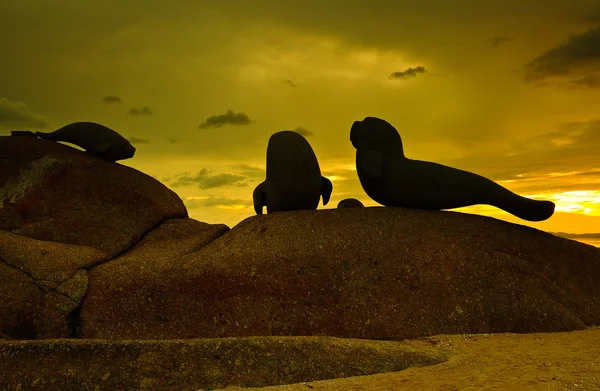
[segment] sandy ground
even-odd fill
[[[338,379],[260,388],[265,391],[320,391],[394,390],[447,391],[480,390],[581,390],[589,391],[600,390],[600,326],[584,330],[564,333],[502,334],[441,335],[410,341],[411,344],[443,347],[457,352],[448,362],[423,368],[411,368],[405,371],[367,376]],[[227,391],[251,389],[231,387]]]

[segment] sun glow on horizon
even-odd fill
[[[600,190],[585,190],[583,191],[570,191],[557,193],[543,194],[538,194],[530,196],[530,198],[541,199],[547,199],[556,203],[556,211],[571,213],[579,213],[591,216],[600,216]]]

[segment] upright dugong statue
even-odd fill
[[[253,193],[254,208],[257,214],[262,214],[263,206],[267,207],[267,213],[305,209],[317,209],[321,195],[325,206],[329,201],[333,187],[330,180],[322,176],[316,156],[307,140],[297,132],[291,131],[280,131],[271,136],[268,143],[266,155],[266,180],[256,187]]]
[[[375,201],[385,206],[396,206],[439,210],[456,208],[479,204],[492,205],[525,220],[532,221],[544,221],[553,215],[555,207],[553,202],[525,198],[480,175],[435,163],[405,158],[401,136],[392,125],[381,119],[367,116],[363,121],[355,121],[351,128],[350,139],[356,150],[356,166],[359,179],[364,191]]]
[[[136,150],[134,146],[126,139],[114,130],[100,124],[91,122],[76,122],[67,125],[52,132],[35,132],[38,137],[48,140],[69,142],[83,148],[87,152],[105,160],[114,161],[126,159],[133,157]]]

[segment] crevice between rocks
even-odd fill
[[[41,279],[37,278],[28,272],[10,263],[1,257],[0,259],[3,263],[11,268],[19,271],[27,276],[32,280],[34,285],[39,288],[44,295],[46,295],[49,293],[55,293],[65,297],[70,300],[77,304],[77,301],[74,300],[66,294],[57,290],[60,285],[74,277],[80,269],[79,269],[70,277],[62,281],[56,282],[49,280]],[[49,285],[57,285],[55,287],[40,285],[39,282],[43,282]]]
[[[81,317],[81,313],[83,302],[83,298],[82,301],[71,313],[69,313],[66,317],[67,338],[79,339],[81,336],[81,330],[82,324]]]
[[[10,263],[4,258],[0,258],[0,260],[7,266],[11,268],[19,271],[24,274],[32,280],[34,285],[38,287],[42,292],[45,296],[49,293],[55,293],[59,295],[63,296],[72,301],[73,303],[78,304],[77,301],[72,298],[68,295],[62,292],[58,291],[58,287],[62,285],[64,282],[68,281],[76,275],[81,269],[77,269],[77,271],[70,277],[62,281],[58,281],[58,282],[35,277],[30,273]],[[55,288],[48,286],[40,285],[39,282],[43,282],[49,285],[53,285],[57,284]]]
[[[31,278],[40,289],[45,293],[47,293],[47,292],[44,287],[41,286],[36,283],[38,282],[44,282],[50,284],[54,284],[58,283],[50,280],[41,279],[34,276],[30,273],[17,266],[10,263],[6,260],[4,258],[0,258],[0,261],[7,265],[8,266],[21,272]]]

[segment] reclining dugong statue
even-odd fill
[[[307,140],[297,132],[291,131],[280,131],[271,136],[268,143],[266,155],[266,180],[256,187],[253,193],[254,208],[257,214],[262,214],[263,206],[267,207],[267,213],[307,209],[317,209],[320,197],[323,196],[323,206],[329,202],[333,187],[330,180],[322,176],[316,156]]]
[[[100,158],[114,162],[118,160],[127,159],[133,157],[136,151],[135,147],[126,139],[114,130],[100,124],[91,122],[76,122],[67,125],[52,132],[35,132],[35,135],[42,139],[72,143],[82,148],[87,152]]]
[[[409,159],[405,157],[400,135],[392,125],[381,119],[374,117],[367,117],[362,121],[355,121],[351,128],[350,139],[356,150],[356,168],[360,182],[367,195],[377,202],[385,206],[393,206],[439,210],[456,208],[480,204],[492,205],[525,220],[532,221],[543,221],[552,216],[556,205],[550,201],[528,199],[518,195],[498,184],[480,175],[431,162]]]

